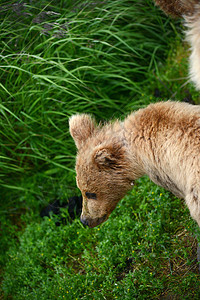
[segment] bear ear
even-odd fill
[[[108,146],[101,148],[95,150],[94,156],[94,160],[97,165],[101,168],[110,168],[114,169],[121,168],[123,164],[124,152],[121,146],[113,144],[113,145]]]
[[[69,127],[70,133],[74,140],[77,148],[78,150],[82,144],[93,134],[95,127],[95,122],[92,118],[92,117],[86,114],[76,114],[78,115],[73,115],[69,120]]]

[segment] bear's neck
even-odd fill
[[[180,165],[173,163],[179,160],[174,157],[172,157],[176,151],[169,143],[172,133],[169,129],[160,128],[161,124],[154,123],[151,117],[145,114],[145,109],[131,115],[123,122],[125,140],[128,146],[128,152],[133,159],[132,165],[133,173],[137,178],[147,174],[153,182],[169,190],[177,196],[183,198],[185,193],[186,171],[184,175]],[[175,167],[178,172],[173,172]]]

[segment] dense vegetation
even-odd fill
[[[199,103],[199,95],[187,78],[188,70],[188,46],[183,42],[181,22],[170,19],[157,9],[151,0],[110,0],[82,1],[78,0],[46,1],[30,1],[5,1],[1,2],[0,21],[1,38],[0,47],[0,132],[1,146],[0,161],[0,196],[1,245],[0,250],[2,299],[166,299],[170,297],[174,299],[200,299],[200,285],[196,253],[196,236],[200,235],[196,224],[191,219],[184,203],[168,192],[156,186],[146,177],[139,180],[136,186],[119,204],[107,222],[93,229],[83,228],[78,218],[70,220],[66,209],[62,209],[61,217],[68,220],[59,226],[55,224],[59,217],[40,218],[41,209],[56,199],[64,204],[70,196],[81,194],[76,186],[74,167],[76,150],[68,129],[68,117],[77,112],[85,112],[93,114],[99,120],[107,120],[111,118],[123,117],[131,111],[156,101],[172,99]]]

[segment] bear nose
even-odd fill
[[[81,223],[85,226],[88,226],[89,224],[88,220],[85,218],[81,217],[80,219]]]

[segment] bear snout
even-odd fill
[[[81,216],[80,219],[81,223],[85,226],[89,226],[89,223],[87,219]]]
[[[93,219],[91,218],[87,218],[83,216],[80,217],[80,219],[81,223],[85,226],[87,226],[91,228],[95,227],[99,225],[105,221],[106,221],[108,217],[107,218],[107,214],[106,214],[102,217]]]

